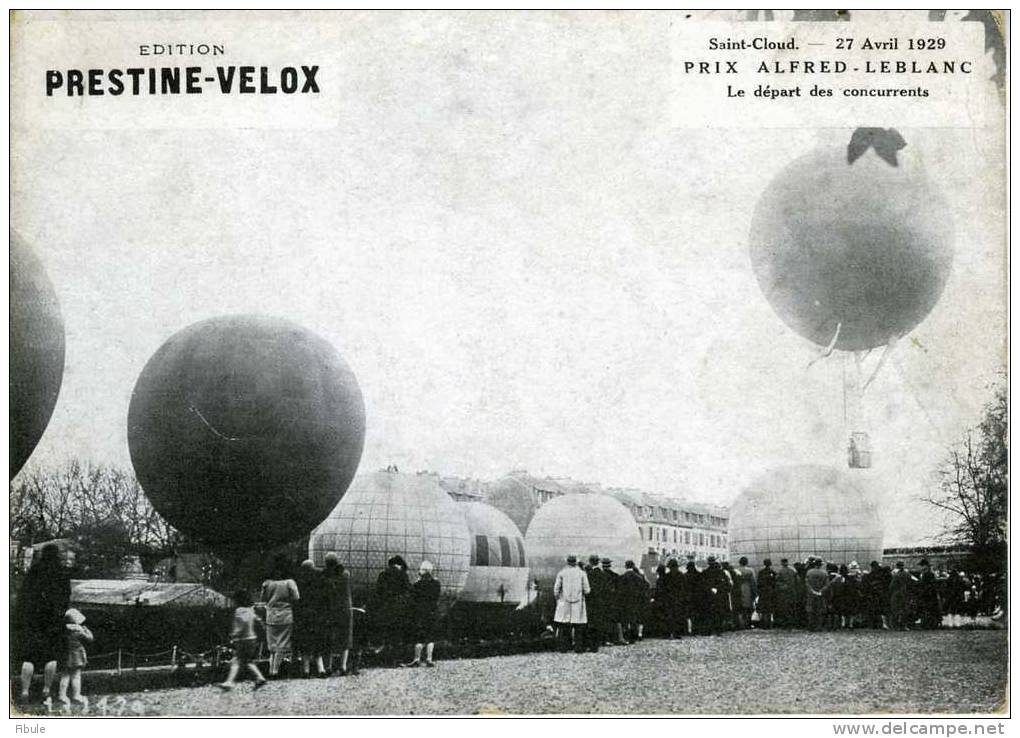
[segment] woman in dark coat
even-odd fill
[[[340,654],[340,675],[347,675],[349,670],[349,657],[353,642],[352,598],[349,574],[339,562],[338,556],[332,552],[325,555],[323,578],[325,621],[330,662],[329,670],[333,671],[336,655]]]
[[[406,564],[401,556],[394,556],[388,560],[386,569],[378,575],[373,598],[372,615],[376,631],[387,653],[386,658],[394,665],[399,663],[400,653],[407,630],[408,610],[411,586],[406,570]]]
[[[920,563],[922,569],[917,587],[918,607],[923,629],[933,629],[941,627],[942,621],[942,612],[938,589],[938,581],[927,560],[923,558]]]
[[[669,619],[666,586],[667,570],[665,565],[659,564],[656,568],[656,577],[652,592],[651,614],[652,636],[668,636],[668,620]]]
[[[855,629],[861,610],[861,574],[856,562],[852,562],[849,567],[845,564],[839,568],[839,574],[843,579],[843,588],[839,593],[839,599],[835,602],[836,611],[841,619],[841,626],[850,630]]]
[[[415,667],[420,666],[423,650],[425,654],[425,666],[434,667],[433,654],[437,630],[438,608],[441,591],[440,583],[432,576],[433,566],[430,561],[422,561],[419,570],[419,578],[411,589],[411,624],[415,641],[413,660],[404,666]]]
[[[303,677],[309,677],[311,662],[314,658],[316,665],[316,672],[319,677],[325,677],[324,653],[328,653],[328,646],[326,622],[326,607],[324,585],[322,574],[316,570],[311,560],[306,560],[302,564],[295,578],[300,597],[293,605],[294,617],[294,646],[301,659]]]
[[[773,624],[773,619],[777,604],[776,589],[777,574],[772,568],[771,558],[764,558],[763,567],[757,574],[757,585],[758,595],[757,608],[759,615],[759,622],[758,627],[762,629],[770,629]]]
[[[805,627],[807,624],[807,614],[806,609],[807,595],[806,576],[808,569],[807,565],[802,562],[795,562],[794,567],[796,575],[794,581],[794,599],[795,607],[793,616],[796,627]]]
[[[651,591],[648,582],[632,560],[627,560],[625,564],[625,572],[620,578],[618,584],[620,596],[621,618],[625,639],[631,642],[643,639],[644,624],[648,618]]]
[[[21,665],[21,700],[27,702],[36,664],[44,664],[44,705],[52,705],[50,694],[57,670],[57,663],[65,654],[65,637],[64,616],[70,604],[71,588],[69,570],[63,565],[59,548],[54,544],[48,544],[42,550],[40,558],[34,562],[25,576],[16,603],[14,617],[14,630],[17,640],[16,649]]]
[[[694,561],[687,561],[685,574],[687,597],[687,612],[691,621],[692,633],[696,635],[704,635],[708,628],[708,621],[707,617],[708,603],[701,579],[701,575]]]
[[[707,606],[708,632],[714,635],[719,634],[731,620],[731,612],[729,608],[732,581],[725,571],[718,562],[715,556],[708,556],[707,561],[708,566],[701,574],[701,585]]]
[[[664,600],[663,607],[665,614],[665,635],[670,638],[678,638],[687,633],[686,621],[687,617],[686,608],[686,578],[679,568],[679,562],[675,559],[669,559],[664,575],[660,578],[659,589]]]

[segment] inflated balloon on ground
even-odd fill
[[[156,510],[181,531],[208,544],[261,551],[303,536],[323,520],[342,497],[355,474],[364,445],[365,414],[362,395],[353,372],[329,342],[295,323],[271,317],[239,315],[201,321],[173,335],[149,360],[136,384],[129,408],[128,435],[131,458],[139,480]]]
[[[541,589],[547,593],[551,592],[557,572],[565,566],[566,557],[572,553],[582,560],[593,554],[613,559],[613,569],[620,573],[624,572],[624,562],[629,559],[639,564],[644,547],[639,529],[631,512],[622,504],[608,495],[596,493],[577,493],[554,498],[540,507],[532,519],[525,536],[525,546],[532,577],[539,581]]]
[[[517,605],[528,602],[529,572],[523,536],[511,519],[501,511],[483,502],[462,502],[457,505],[465,520],[471,540],[471,560],[467,579],[459,598],[461,602]]]
[[[841,565],[856,561],[866,570],[871,561],[882,561],[883,527],[878,507],[859,476],[832,468],[816,465],[794,465],[775,468],[755,479],[731,506],[729,524],[729,549],[731,561],[745,555],[754,567],[760,566],[766,557],[777,567],[783,557],[795,563],[813,555]]]
[[[364,604],[368,601],[378,576],[392,556],[400,556],[407,565],[413,582],[421,562],[427,560],[434,565],[433,576],[441,583],[443,606],[448,605],[461,593],[468,576],[472,550],[469,530],[458,504],[443,489],[434,475],[382,471],[358,476],[350,491],[311,534],[308,549],[310,559],[318,566],[322,566],[328,553],[335,553],[350,574],[355,604]]]
[[[9,357],[10,449],[9,474],[12,479],[32,454],[50,420],[62,383],[65,354],[65,331],[57,296],[44,268],[30,248],[15,233],[10,233],[10,292]]]

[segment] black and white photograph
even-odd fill
[[[830,719],[837,734],[855,719],[959,717],[993,735],[1009,712],[1009,282],[1008,217],[1009,10],[748,10],[13,10],[9,15],[9,718],[57,733],[67,719],[445,716],[702,716]]]

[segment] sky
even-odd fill
[[[366,401],[367,431],[362,470],[389,465],[492,480],[514,468],[728,505],[763,470],[786,463],[845,464],[840,355],[809,365],[819,350],[784,325],[763,298],[751,269],[747,243],[754,205],[768,184],[788,163],[820,146],[844,146],[852,130],[681,129],[666,116],[669,54],[648,22],[590,13],[583,30],[555,15],[518,15],[498,33],[480,34],[477,16],[435,16],[426,24],[396,15],[388,26],[365,18],[352,25],[334,59],[340,111],[329,127],[282,129],[220,127],[83,130],[26,126],[13,129],[12,221],[43,262],[60,298],[66,327],[66,371],[56,410],[28,468],[75,456],[128,466],[126,415],[133,385],[148,358],[174,331],[219,314],[253,312],[289,317],[330,340],[356,373]],[[949,202],[956,228],[953,270],[938,306],[895,351],[864,398],[875,462],[862,476],[883,502],[887,546],[923,542],[938,529],[936,518],[919,501],[947,447],[978,419],[1005,357],[1004,205],[1001,136],[986,130],[916,128],[903,130],[905,161],[937,183]]]

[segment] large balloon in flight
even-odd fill
[[[286,320],[241,314],[211,319],[191,325],[169,338],[147,363],[134,388],[128,414],[128,438],[131,458],[140,483],[157,511],[179,530],[210,545],[262,551],[305,535],[324,519],[345,493],[356,471],[363,448],[365,424],[364,400],[353,372],[330,343],[302,327]]]
[[[911,158],[897,154],[906,144],[895,130],[858,129],[848,146],[823,147],[795,161],[774,177],[757,206],[751,227],[750,248],[754,272],[768,301],[787,325],[816,344],[843,350],[863,350],[885,345],[909,332],[921,322],[938,301],[951,269],[953,230],[946,201]]]
[[[10,232],[10,292],[9,357],[10,449],[9,474],[12,479],[30,456],[41,438],[50,419],[61,387],[65,355],[65,332],[59,304],[54,289],[41,264],[26,244]]]

